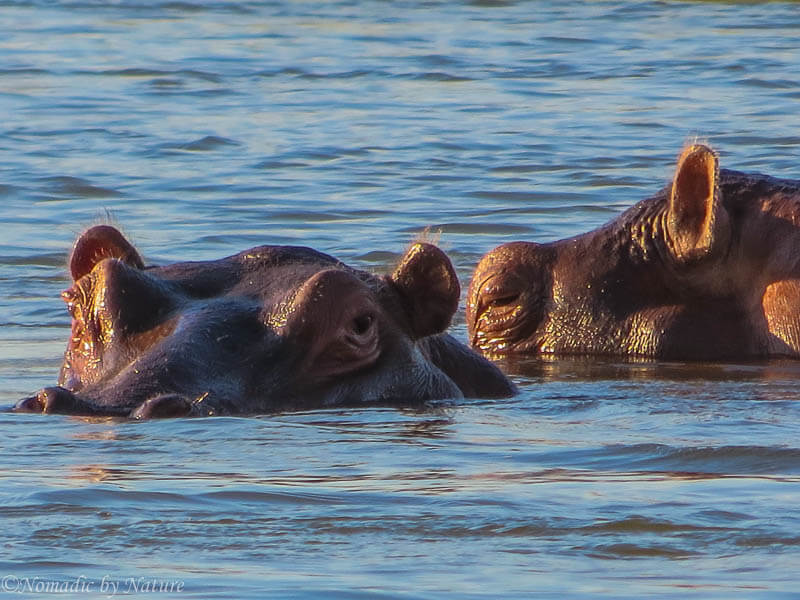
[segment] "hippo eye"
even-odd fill
[[[521,294],[520,286],[504,281],[496,281],[486,286],[482,289],[483,303],[486,308],[501,308],[518,305],[520,300]]]
[[[490,306],[507,306],[512,304],[516,304],[520,297],[520,293],[511,293],[502,295],[489,298],[487,302]]]
[[[76,291],[73,289],[68,289],[61,293],[62,298],[67,305],[67,309],[70,315],[74,318],[78,310],[78,305],[77,307],[78,300]]]
[[[368,313],[359,316],[354,319],[352,323],[352,330],[355,334],[360,336],[366,334],[372,326],[374,322],[374,316]]]
[[[87,278],[82,278],[71,287],[61,293],[61,297],[66,304],[69,313],[74,319],[84,308],[89,305],[91,281]]]

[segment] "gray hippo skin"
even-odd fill
[[[448,257],[433,245],[418,243],[411,246],[392,276],[377,276],[351,268],[329,256],[306,247],[260,246],[218,261],[181,263],[147,268],[136,249],[113,227],[97,225],[78,238],[69,262],[74,284],[62,294],[72,316],[71,332],[57,386],[46,388],[15,406],[20,411],[143,418],[190,415],[249,414],[348,405],[418,405],[429,400],[463,397],[502,397],[514,394],[513,384],[490,362],[444,333],[459,302],[460,286]]]
[[[685,360],[758,359],[770,357],[800,357],[800,182],[719,169],[717,154],[705,145],[691,145],[681,153],[673,182],[654,196],[638,203],[602,228],[568,239],[542,244],[515,241],[492,250],[478,263],[468,292],[467,321],[471,344],[488,356],[555,355],[610,355]]]

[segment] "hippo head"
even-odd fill
[[[134,247],[115,228],[97,225],[80,236],[69,259],[73,285],[62,294],[73,321],[57,387],[46,388],[17,404],[17,410],[135,417],[258,413],[342,405],[375,404],[416,404],[429,400],[474,395],[503,396],[513,392],[513,386],[493,365],[442,332],[447,328],[459,300],[460,287],[450,260],[436,247],[422,242],[412,245],[392,275],[380,277],[348,267],[330,256],[305,247],[260,246],[217,261],[180,263],[148,268]]]
[[[693,145],[682,151],[672,183],[651,198],[639,203],[602,228],[573,238],[545,244],[513,242],[489,251],[476,268],[468,293],[467,319],[472,345],[489,356],[566,354],[615,355],[694,360],[740,359],[779,356],[800,357],[800,182],[719,169],[717,154],[705,145]]]

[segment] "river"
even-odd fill
[[[465,288],[479,256],[506,240],[551,241],[596,227],[669,182],[681,147],[696,138],[718,149],[723,167],[800,179],[800,4],[795,2],[547,1],[250,2],[226,0],[1,0],[0,16],[0,405],[7,407],[38,388],[54,384],[69,330],[69,318],[58,293],[67,286],[66,261],[74,236],[93,223],[114,222],[135,242],[148,263],[219,258],[259,244],[307,244],[361,268],[386,273],[418,235],[434,236],[453,259]],[[567,359],[507,365],[521,392],[511,400],[450,402],[417,411],[380,408],[315,411],[245,418],[178,419],[143,422],[0,413],[0,596],[14,597],[85,597],[345,599],[611,598],[789,599],[800,595],[800,363],[729,364],[627,363],[605,360]],[[452,332],[464,340],[463,302]]]

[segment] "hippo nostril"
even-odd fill
[[[34,396],[22,400],[15,405],[15,410],[22,412],[61,413],[68,413],[76,407],[77,400],[71,392],[61,387],[49,387],[41,390]]]
[[[20,412],[43,413],[43,405],[38,394],[37,395],[22,399],[14,407],[14,411]]]
[[[130,418],[140,420],[154,418],[165,418],[186,416],[192,411],[192,403],[183,396],[176,394],[164,394],[148,399],[128,414]]]

